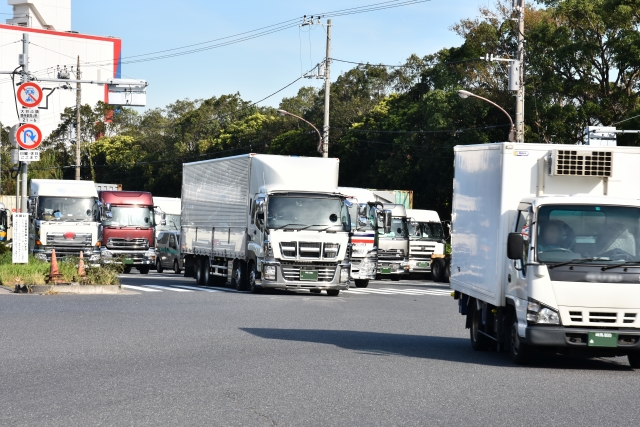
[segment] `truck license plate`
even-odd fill
[[[303,281],[317,281],[318,279],[318,271],[302,270],[300,272],[300,280]]]
[[[426,262],[418,262],[418,267],[423,268],[428,268],[430,267],[430,263]]]
[[[588,342],[588,346],[601,347],[618,347],[618,333],[606,332],[589,332]]]
[[[391,274],[391,268],[381,268],[381,274]]]
[[[124,258],[126,259],[123,259],[123,264],[133,264],[133,259],[128,258]]]

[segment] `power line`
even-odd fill
[[[409,68],[414,66],[410,64],[400,65],[395,65],[379,64],[358,62],[338,59],[334,58],[331,58],[331,61],[335,61],[340,62],[352,64],[364,66],[384,67],[391,68]],[[480,59],[465,59],[463,60],[455,61],[439,62],[439,64],[456,64],[468,62],[480,61]]]
[[[497,128],[508,127],[512,126],[509,124],[505,124],[501,125],[497,125],[481,127],[468,128],[454,129],[450,130],[414,131],[392,131],[371,129],[351,128],[338,128],[332,127],[331,130],[340,130],[352,132],[376,133],[397,134],[435,134],[454,133],[458,133],[476,130],[483,130]]]

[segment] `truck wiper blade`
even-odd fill
[[[273,227],[273,229],[282,229],[286,227],[288,227],[294,225],[300,225],[305,226],[305,224],[293,223],[289,223],[291,224],[286,224],[280,227]]]
[[[548,269],[552,269],[556,267],[562,266],[570,264],[579,264],[597,260],[599,259],[597,258],[591,257],[593,258],[588,258],[576,259],[569,261],[553,264],[547,264]]]
[[[625,262],[608,266],[602,267],[602,269],[600,270],[604,271],[615,268],[620,267],[622,267],[626,265],[640,265],[640,261],[625,261]]]

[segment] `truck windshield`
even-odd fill
[[[355,231],[368,231],[375,230],[371,217],[366,219],[366,223],[359,223],[358,212],[358,205],[356,201],[352,201],[353,204],[351,208],[349,208],[349,212],[351,223],[351,229]],[[374,208],[368,207],[369,210]]]
[[[113,206],[111,209],[112,217],[104,220],[102,225],[109,226],[117,226],[124,227],[128,226],[135,227],[150,227],[154,226],[154,213],[152,208],[145,207],[125,206]]]
[[[409,222],[408,227],[409,235],[411,240],[428,240],[439,241],[444,239],[444,233],[443,228],[441,223],[437,222],[422,222],[418,223],[414,222]]]
[[[536,250],[538,262],[557,263],[576,261],[583,263],[611,264],[640,262],[640,209],[633,207],[581,205],[542,206],[538,213]],[[522,230],[523,235],[528,236],[528,226],[526,230]]]
[[[38,200],[38,209],[37,218],[41,220],[52,221],[79,221],[93,220],[95,217],[96,200],[92,198],[53,197],[42,196]]]
[[[407,219],[399,217],[393,217],[391,224],[391,230],[389,234],[384,234],[384,230],[385,229],[381,228],[380,237],[383,238],[405,238],[408,236]]]
[[[332,229],[346,231],[350,230],[350,222],[348,209],[342,200],[338,198],[307,197],[287,196],[271,196],[269,199],[267,212],[268,222],[268,227],[272,229],[289,229],[298,230],[305,229],[322,231]]]

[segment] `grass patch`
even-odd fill
[[[12,258],[11,253],[0,254],[0,284],[12,288],[16,285],[44,285],[49,274],[51,265],[30,255],[28,264],[12,264]],[[61,275],[58,281],[64,283],[79,283],[89,285],[116,285],[120,284],[119,277],[123,270],[123,266],[111,264],[97,267],[90,267],[85,264],[86,278],[79,277],[77,273],[77,267],[79,263],[79,258],[71,257],[66,257],[58,261],[58,268]]]

